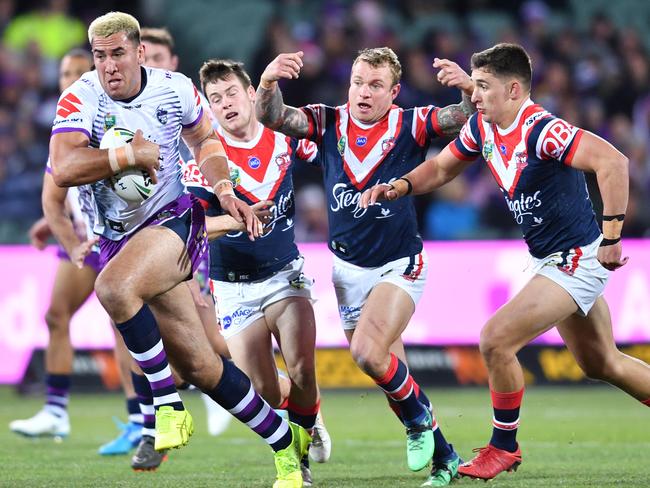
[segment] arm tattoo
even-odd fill
[[[472,104],[469,96],[463,94],[461,103],[444,107],[438,110],[437,119],[439,125],[443,133],[447,136],[455,137],[460,131],[462,127],[469,118],[476,110],[475,106]]]
[[[256,114],[257,119],[264,125],[272,129],[283,133],[292,137],[301,138],[305,138],[308,132],[309,127],[307,117],[302,111],[296,108],[284,105],[282,95],[280,89],[276,85],[270,89],[266,89],[259,86],[257,90],[257,98],[255,106]]]

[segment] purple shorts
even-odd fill
[[[88,254],[84,260],[84,266],[90,266],[98,275],[103,268],[100,262],[100,252],[92,252]],[[57,252],[57,257],[63,260],[71,260],[63,247],[59,246]]]
[[[209,274],[210,268],[210,253],[206,252],[203,257],[202,257],[194,276],[199,284],[201,293],[207,295],[211,295],[210,286]]]
[[[190,194],[184,194],[178,199],[161,208],[157,213],[131,234],[118,241],[114,241],[101,236],[99,241],[100,251],[100,263],[103,267],[122,249],[129,239],[143,228],[156,225],[162,225],[174,231],[184,242],[191,261],[191,273],[187,279],[191,279],[193,273],[198,269],[203,257],[207,252],[208,244],[207,233],[205,229],[205,219],[204,210],[198,199]]]

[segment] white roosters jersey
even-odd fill
[[[88,138],[90,147],[97,148],[106,130],[112,127],[123,127],[134,132],[138,129],[142,130],[145,138],[160,146],[161,166],[157,174],[159,182],[155,193],[143,202],[126,202],[114,193],[109,180],[101,180],[91,184],[95,202],[97,218],[94,232],[114,241],[120,240],[138,228],[164,207],[178,198],[186,191],[182,183],[179,150],[181,130],[199,123],[204,114],[198,92],[190,80],[182,74],[154,68],[142,67],[142,85],[138,94],[127,100],[113,100],[103,90],[96,71],[86,73],[60,96],[51,134],[74,131],[83,132]]]

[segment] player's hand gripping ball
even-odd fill
[[[148,173],[138,168],[131,168],[117,173],[110,178],[111,185],[116,194],[124,200],[130,203],[140,203],[149,198],[155,193],[156,187]],[[100,143],[100,149],[109,149],[123,146],[132,141],[135,133],[126,128],[111,127],[104,135]]]

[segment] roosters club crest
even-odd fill
[[[288,152],[284,152],[275,157],[275,162],[277,166],[278,166],[280,170],[285,170],[289,167],[291,163],[291,159],[289,154]]]
[[[390,137],[388,138],[383,140],[381,145],[382,149],[382,153],[385,154],[389,152],[395,145],[395,141],[394,137]]]
[[[517,170],[520,171],[524,169],[528,164],[527,159],[527,153],[524,151],[515,154],[515,158],[516,166]]]

